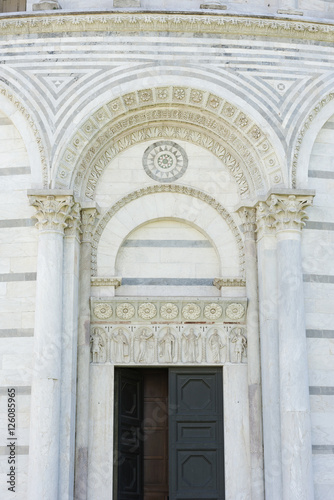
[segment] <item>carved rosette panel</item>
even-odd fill
[[[230,300],[223,299],[209,300],[196,300],[189,298],[174,300],[170,298],[152,298],[147,300],[103,297],[103,299],[91,298],[91,320],[92,324],[91,343],[91,363],[103,363],[135,365],[212,365],[228,363],[243,363],[247,361],[246,311],[247,303],[246,299]]]

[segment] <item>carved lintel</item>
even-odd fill
[[[68,223],[72,220],[71,210],[74,204],[74,197],[65,193],[63,194],[58,190],[56,194],[50,191],[38,192],[35,195],[32,191],[28,193],[29,203],[36,208],[36,214],[32,217],[37,219],[36,227],[41,231],[45,232],[46,231],[58,232],[64,235],[64,229],[69,225]]]
[[[106,278],[100,277],[92,277],[91,280],[91,286],[113,286],[116,288],[120,286],[122,282],[122,278],[118,277],[104,277]]]
[[[226,287],[245,287],[246,285],[246,281],[242,278],[215,278],[213,281],[213,285],[220,290],[221,288]]]
[[[96,206],[89,206],[87,207],[82,207],[81,212],[81,230],[82,234],[81,238],[82,242],[90,243],[92,238],[92,234],[94,229],[97,217],[99,213],[99,208]]]

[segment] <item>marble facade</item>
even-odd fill
[[[27,3],[27,13],[0,15],[0,38],[4,62],[0,66],[0,437],[0,478],[7,475],[7,389],[14,386],[17,396],[17,461],[16,488],[10,498],[22,500],[117,500],[113,491],[114,441],[114,378],[117,367],[221,367],[223,378],[225,500],[332,500],[334,496],[333,466],[334,456],[334,371],[333,366],[334,232],[334,95],[332,6],[325,2],[277,2],[267,10],[258,2],[258,16],[252,16],[243,2],[222,4],[220,9],[183,2],[156,7],[153,1],[130,3],[119,1],[111,11],[103,2],[95,13],[86,2],[63,1],[54,12],[43,12]],[[5,481],[0,481],[0,498],[9,496]]]

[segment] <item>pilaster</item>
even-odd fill
[[[88,459],[89,423],[89,407],[90,355],[90,311],[89,302],[91,291],[91,244],[92,234],[97,216],[99,211],[95,203],[82,206],[81,213],[81,234],[80,269],[79,294],[78,348],[77,367],[77,407],[76,422],[75,481],[74,496],[75,500],[87,500]]]

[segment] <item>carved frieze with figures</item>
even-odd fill
[[[170,298],[138,299],[128,300],[124,297],[118,298],[91,299],[91,363],[108,363],[118,365],[172,365],[176,364],[195,365],[212,365],[228,363],[245,363],[247,359],[246,310],[246,299],[229,300],[225,299],[205,300],[188,299],[174,300]]]

